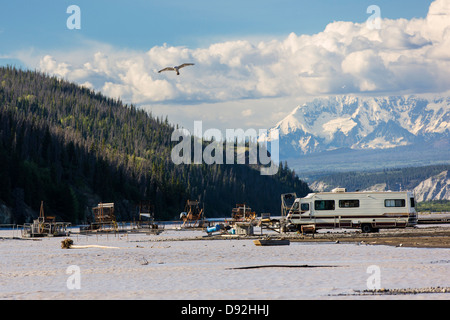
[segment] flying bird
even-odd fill
[[[185,63],[178,66],[172,67],[167,67],[157,72],[160,73],[164,71],[176,71],[176,74],[180,76],[179,69],[183,68],[187,66],[191,66],[195,64],[191,63]]]

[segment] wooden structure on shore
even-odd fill
[[[27,238],[44,237],[48,237],[67,236],[69,233],[66,228],[71,224],[64,222],[56,222],[56,218],[52,216],[45,216],[43,202],[41,202],[40,211],[39,217],[33,221],[33,223],[24,224],[22,233],[22,237]]]
[[[231,215],[233,220],[238,221],[251,221],[255,219],[256,219],[256,212],[252,211],[250,207],[246,206],[245,202],[244,204],[236,204],[236,207],[232,209],[232,213]]]
[[[114,223],[116,222],[116,218],[114,212],[114,203],[99,203],[98,206],[93,208],[93,211],[95,222],[100,223]]]
[[[181,213],[180,218],[183,222],[182,228],[189,227],[202,227],[204,222],[204,212],[203,208],[200,208],[200,206],[199,201],[195,200],[187,200],[185,207],[185,211]]]
[[[297,197],[296,193],[286,193],[281,195],[281,215],[283,219],[287,216],[293,205]]]
[[[103,230],[107,229],[117,230],[117,224],[116,217],[114,211],[114,203],[99,203],[98,206],[93,208],[93,213],[95,222],[90,225],[90,230]]]
[[[139,221],[137,224],[137,229],[141,230],[145,230],[149,233],[154,233],[158,234],[159,232],[159,228],[158,224],[155,223],[154,212],[154,208],[153,204],[149,201],[141,201],[139,205]]]

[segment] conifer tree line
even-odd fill
[[[143,200],[149,201],[154,205],[156,220],[177,219],[188,199],[201,200],[207,217],[228,217],[236,203],[246,203],[258,212],[280,213],[280,193],[295,192],[301,197],[311,191],[285,163],[280,165],[278,173],[273,176],[261,176],[257,165],[224,164],[220,165],[175,165],[171,159],[171,151],[177,142],[171,142],[171,136],[175,128],[165,119],[155,117],[150,113],[75,84],[34,71],[27,71],[9,67],[1,67],[0,74],[0,201],[13,210],[12,224],[29,222],[32,217],[26,214],[25,206],[38,213],[41,200],[45,203],[46,214],[55,216],[61,220],[76,223],[90,222],[91,208],[99,202],[115,202],[117,217],[124,222],[136,219],[136,205]]]

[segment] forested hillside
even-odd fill
[[[0,203],[4,203],[12,212],[11,223],[22,223],[31,219],[27,207],[36,213],[42,200],[45,204],[46,215],[55,215],[62,220],[77,223],[89,220],[91,208],[99,202],[115,202],[118,217],[123,220],[129,220],[135,217],[137,203],[142,200],[150,200],[154,205],[157,219],[174,219],[183,210],[186,199],[198,199],[203,203],[207,217],[228,216],[236,203],[245,202],[258,212],[271,212],[278,215],[280,208],[280,194],[284,192],[295,192],[299,195],[304,195],[310,191],[307,185],[296,177],[295,173],[284,165],[275,176],[261,176],[258,168],[247,165],[175,165],[171,160],[171,151],[175,143],[170,140],[174,127],[165,120],[156,118],[132,105],[128,105],[68,82],[36,72],[19,70],[9,67],[0,69]]]

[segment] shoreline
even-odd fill
[[[135,240],[130,242],[153,242],[217,240],[260,240],[264,239],[285,240],[302,243],[354,243],[360,245],[384,245],[398,247],[425,248],[450,248],[450,227],[435,226],[400,229],[382,229],[376,233],[363,233],[353,230],[321,230],[314,234],[302,234],[293,232],[287,233],[276,233],[274,232],[261,234],[247,235],[216,234],[208,235],[204,232],[195,229],[203,235],[172,237],[164,237],[164,231],[161,236],[157,235],[148,239]],[[39,238],[0,237],[0,240],[18,240],[41,241],[47,237]],[[77,236],[73,233],[66,237],[57,237],[62,239]]]
[[[305,242],[310,241],[314,242],[329,241],[340,243],[352,243],[372,245],[385,245],[399,247],[430,248],[450,248],[450,228],[446,227],[432,227],[428,228],[411,228],[391,230],[388,229],[382,230],[378,233],[373,233],[365,234],[361,233],[347,234],[340,234],[340,233],[309,236],[305,236],[301,239],[291,239],[291,241]]]
[[[208,235],[191,237],[169,238],[162,239],[140,240],[143,241],[155,242],[178,241],[220,240],[254,240],[270,238],[276,240],[286,239],[292,242],[313,243],[329,242],[336,243],[355,243],[361,245],[385,245],[399,247],[430,248],[450,248],[450,227],[428,227],[426,228],[385,229],[377,233],[364,234],[356,231],[332,232],[327,232],[305,235],[294,233],[253,235],[249,236],[241,235],[230,235],[226,234]]]

